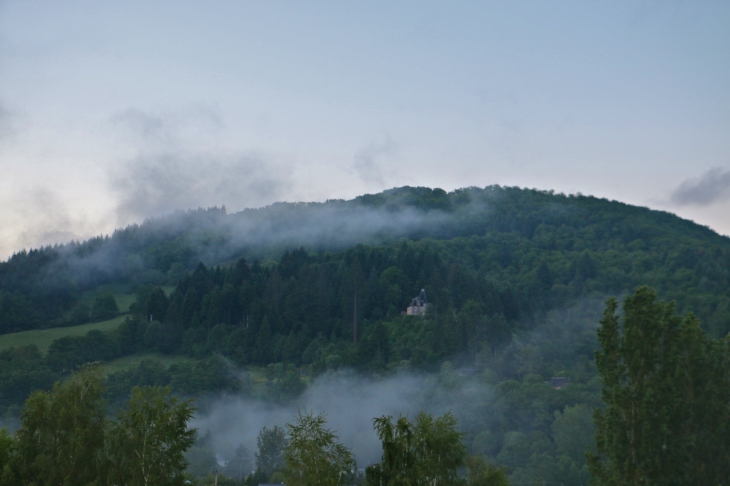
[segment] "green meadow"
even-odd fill
[[[0,350],[10,348],[35,344],[43,354],[46,352],[53,341],[60,338],[68,336],[77,336],[84,335],[91,330],[110,331],[115,329],[123,322],[126,317],[125,315],[121,315],[109,320],[94,323],[90,323],[74,326],[53,328],[38,330],[33,330],[0,335]]]

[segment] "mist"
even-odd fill
[[[191,422],[201,436],[209,432],[215,452],[222,458],[230,458],[238,445],[242,443],[253,453],[256,449],[256,438],[262,427],[284,426],[292,422],[299,410],[326,414],[329,427],[335,431],[341,442],[355,453],[359,469],[380,461],[382,453],[381,445],[373,429],[373,418],[385,415],[413,417],[422,410],[439,416],[449,411],[456,417],[458,429],[465,434],[464,441],[470,447],[477,433],[513,423],[517,424],[517,430],[527,433],[531,432],[528,415],[533,412],[506,410],[493,386],[504,380],[520,380],[529,375],[536,377],[565,376],[566,370],[570,370],[568,376],[574,383],[584,383],[596,376],[594,353],[598,346],[596,331],[605,305],[605,295],[591,295],[568,307],[551,311],[534,322],[531,329],[513,336],[511,342],[500,348],[470,357],[453,355],[450,362],[445,362],[438,373],[420,373],[405,369],[388,376],[368,376],[349,371],[333,372],[315,378],[302,395],[287,405],[240,396],[227,396],[202,405],[201,410]],[[475,369],[458,368],[476,365]]]
[[[224,207],[176,212],[116,231],[109,237],[101,237],[83,242],[57,246],[55,250],[59,257],[52,261],[48,269],[54,275],[66,275],[84,288],[122,279],[134,278],[137,283],[164,284],[169,268],[156,268],[139,246],[152,248],[172,244],[182,244],[188,253],[183,264],[190,270],[201,261],[208,266],[229,263],[242,257],[258,261],[278,260],[286,250],[302,247],[311,252],[339,251],[359,244],[370,245],[389,244],[401,238],[450,237],[471,234],[475,216],[486,216],[490,210],[490,191],[467,189],[471,201],[452,209],[422,209],[412,192],[394,190],[349,201],[331,200],[324,203],[276,203],[259,209],[247,209],[229,215]],[[60,213],[53,216],[60,219],[65,214],[62,205],[52,205]],[[41,193],[37,198],[41,201],[52,200],[52,194]],[[175,184],[168,181],[166,191],[174,191]],[[215,193],[215,185],[211,184],[210,190]]]
[[[210,432],[216,453],[225,458],[231,457],[236,446],[242,442],[251,452],[256,451],[256,438],[262,427],[282,426],[293,421],[298,410],[326,414],[329,427],[335,431],[340,441],[354,452],[359,468],[380,461],[382,450],[378,439],[373,429],[373,418],[385,415],[396,417],[406,415],[413,419],[418,412],[424,410],[437,415],[450,411],[455,415],[461,428],[467,425],[476,407],[483,407],[488,404],[491,393],[489,386],[482,383],[476,378],[454,381],[444,379],[444,375],[426,375],[403,372],[387,377],[366,377],[347,372],[327,374],[316,378],[299,398],[286,405],[275,405],[271,403],[242,397],[226,397],[209,405],[191,421],[191,426],[198,428],[201,435]]]
[[[253,205],[260,201],[272,201],[284,197],[289,186],[285,176],[281,176],[282,171],[277,171],[273,163],[256,154],[223,156],[207,154],[190,155],[173,152],[165,152],[158,154],[143,154],[125,164],[122,170],[112,174],[111,187],[118,197],[117,214],[119,221],[137,221],[146,217],[160,217],[186,207],[210,207],[227,203],[243,207]]]
[[[108,180],[109,188],[116,197],[117,221],[127,223],[153,217],[160,217],[185,208],[220,206],[224,204],[238,208],[251,207],[284,199],[290,191],[290,171],[284,169],[271,158],[255,151],[225,150],[215,140],[225,127],[218,108],[202,106],[173,111],[168,110],[152,112],[135,109],[128,109],[115,114],[110,120],[111,127],[118,137],[134,148],[135,153],[109,169]],[[193,138],[197,143],[191,144]]]

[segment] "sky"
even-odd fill
[[[0,259],[22,249],[93,236],[178,209],[225,205],[230,212],[280,201],[318,201],[352,197],[403,185],[454,188],[498,184],[586,194],[669,211],[730,236],[730,1],[661,1],[367,1],[67,1],[0,0]]]

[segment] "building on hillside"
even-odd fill
[[[428,306],[425,289],[421,289],[420,295],[412,299],[411,304],[407,308],[406,315],[412,315],[425,316]]]
[[[570,383],[570,379],[566,377],[553,377],[549,380],[545,382],[549,384],[552,386],[557,390],[561,390],[562,389]]]

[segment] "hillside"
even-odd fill
[[[285,250],[302,247],[309,253],[321,256],[360,244],[375,248],[389,248],[401,240],[427,245],[447,268],[458,262],[467,272],[524,290],[532,285],[526,275],[541,273],[541,287],[550,287],[548,307],[556,307],[585,292],[623,293],[642,283],[654,284],[668,297],[677,299],[681,310],[692,310],[702,316],[713,335],[724,335],[728,330],[728,268],[730,264],[730,241],[707,228],[667,213],[591,197],[556,194],[549,192],[492,186],[483,189],[469,188],[447,193],[439,189],[405,187],[349,200],[320,203],[280,203],[259,209],[249,209],[229,215],[221,208],[181,212],[116,231],[112,235],[64,245],[18,252],[0,265],[0,333],[79,323],[72,317],[83,293],[105,284],[123,284],[133,289],[142,284],[175,284],[201,262],[209,266],[246,257],[249,262],[279,260]],[[423,283],[413,281],[397,304],[401,307]],[[571,286],[578,274],[582,279]]]
[[[197,398],[202,414],[216,415],[217,398],[224,394],[266,405],[266,410],[306,405],[314,394],[323,393],[328,406],[343,392],[321,385],[336,376],[344,387],[357,375],[389,397],[402,393],[393,383],[421,381],[423,407],[445,407],[457,414],[469,449],[508,467],[514,483],[586,484],[588,476],[583,453],[593,441],[592,410],[602,405],[594,354],[597,347],[596,328],[607,295],[626,295],[644,284],[656,288],[662,298],[676,300],[679,312],[695,312],[710,335],[721,337],[730,332],[730,239],[673,215],[595,198],[496,186],[447,192],[422,188],[402,188],[354,199],[316,204],[279,204],[229,215],[219,208],[181,213],[117,231],[110,237],[19,253],[1,264],[0,323],[2,329],[0,357],[0,415],[13,420],[31,390],[47,388],[87,362],[108,362],[106,399],[118,406],[136,385],[171,386],[176,394]],[[226,439],[201,438],[192,467],[206,473],[217,452],[226,455]],[[429,302],[424,315],[402,315],[424,288]],[[117,309],[129,313],[115,324],[80,324]],[[551,387],[551,378],[558,377],[568,386]],[[59,324],[77,326],[41,330]],[[44,336],[36,342],[26,340],[36,334]]]

